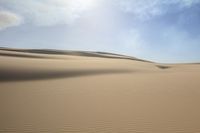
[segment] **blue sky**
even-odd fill
[[[128,55],[140,58],[163,63],[186,62],[200,62],[200,0],[0,0],[0,46],[3,47],[26,48],[38,48],[78,50],[99,51],[111,52]]]

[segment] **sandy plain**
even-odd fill
[[[47,132],[58,133],[62,132],[77,133],[168,133],[200,133],[200,64],[160,64],[146,61],[131,57],[108,53],[96,52],[67,51],[45,50],[15,49],[1,48],[0,53],[0,132],[4,133],[9,132]]]

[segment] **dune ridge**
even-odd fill
[[[13,56],[19,56],[19,55],[24,53],[40,54],[45,56],[45,54],[48,55],[65,55],[80,56],[93,57],[106,58],[121,59],[125,59],[141,61],[149,62],[151,61],[148,61],[132,57],[123,55],[110,53],[104,52],[100,52],[84,51],[77,51],[61,50],[44,49],[16,49],[4,48],[0,48],[0,50],[6,51],[10,51],[17,52],[19,53],[14,55]],[[7,53],[7,56],[9,56],[9,53]],[[12,56],[12,54],[10,52],[10,56]],[[30,54],[28,55],[32,56]],[[2,52],[1,54],[3,55]],[[21,57],[23,57],[22,55]],[[5,55],[6,57],[6,54]]]

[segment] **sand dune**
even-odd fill
[[[1,48],[0,51],[0,132],[4,133],[7,132],[45,132],[90,133],[131,133],[135,132],[142,133],[200,133],[200,64],[161,64],[150,62],[127,56],[109,53],[99,52],[40,50],[17,49]]]

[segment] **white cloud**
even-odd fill
[[[141,19],[146,19],[153,15],[153,16],[159,14],[161,14],[162,10],[160,10],[158,5],[159,1],[160,0],[117,0],[119,1],[118,3],[120,7],[121,10],[127,13],[131,13],[135,16],[136,16]]]
[[[133,14],[136,18],[138,18],[142,20],[147,20],[155,16],[161,15],[166,13],[167,12],[171,10],[170,5],[177,5],[177,9],[175,10],[179,10],[183,8],[187,8],[197,3],[200,3],[200,0],[116,0],[116,2],[122,11]]]
[[[86,11],[90,10],[96,6],[98,0],[1,0],[0,3],[2,5],[4,5],[9,8],[18,13],[19,13],[24,16],[29,23],[31,23],[42,26],[49,26],[59,24],[69,24],[76,20],[78,18],[82,16]]]
[[[8,11],[0,11],[0,30],[5,29],[9,27],[17,26],[21,24],[22,20],[22,18],[18,15]]]

